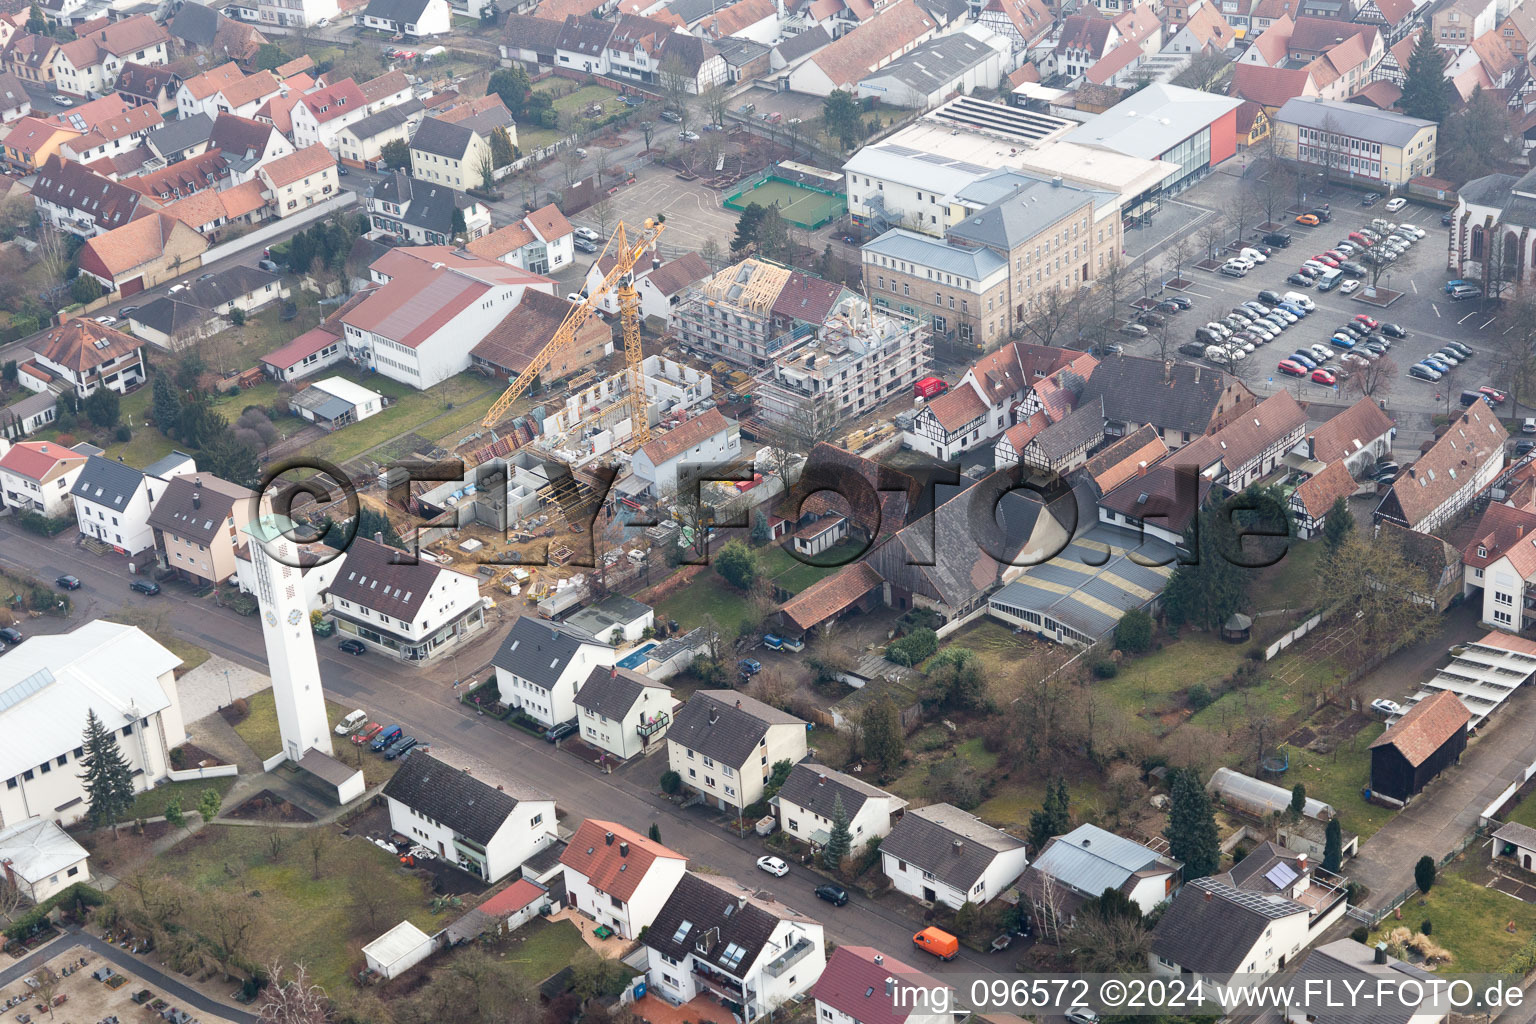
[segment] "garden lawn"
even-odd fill
[[[170,781],[162,783],[154,789],[138,793],[126,819],[157,817],[165,814],[165,808],[170,801],[179,797],[183,811],[189,813],[195,810],[202,793],[208,789],[214,789],[223,797],[237,779],[233,776],[178,782]]]
[[[722,646],[729,648],[739,634],[740,623],[753,611],[750,599],[727,583],[712,570],[706,570],[675,591],[657,606],[656,613],[678,621],[686,630],[702,625],[705,615],[711,616],[720,630]]]
[[[357,457],[401,434],[416,432],[429,439],[442,437],[468,427],[483,417],[492,401],[505,385],[464,374],[455,376],[425,391],[420,391],[381,375],[348,370],[337,374],[382,394],[390,400],[389,407],[374,416],[331,433],[305,447],[305,453],[340,464]]]
[[[1410,898],[1402,908],[1402,921],[1390,917],[1370,935],[1371,944],[1384,939],[1393,927],[1404,926],[1416,932],[1424,919],[1432,922],[1431,939],[1451,953],[1454,959],[1439,970],[1446,973],[1501,972],[1517,951],[1536,938],[1536,905],[1526,903],[1476,882],[1465,859],[1441,870],[1429,894]],[[1484,857],[1480,845],[1468,851],[1468,857]],[[1514,932],[1505,929],[1513,921]]]
[[[1252,594],[1262,610],[1279,609],[1306,609],[1318,606],[1317,574],[1323,547],[1321,540],[1303,541],[1292,539],[1285,556],[1274,565],[1261,570],[1251,589]]]
[[[1158,715],[1182,706],[1184,694],[1194,684],[1203,683],[1214,690],[1221,680],[1235,670],[1244,657],[1244,646],[1224,643],[1213,634],[1191,633],[1151,654],[1125,659],[1116,678],[1095,683],[1095,688],[1132,716]]]
[[[586,948],[586,944],[577,928],[568,920],[553,922],[536,917],[510,935],[503,950],[508,965],[531,985],[537,985],[573,962],[580,951]]]
[[[182,659],[183,664],[177,668],[177,672],[183,674],[199,666],[208,660],[210,653],[205,649],[185,641],[178,636],[172,635],[156,637],[157,641]]]
[[[1536,829],[1536,799],[1527,793],[1506,816],[1505,821],[1520,823]]]
[[[1298,783],[1304,785],[1308,796],[1328,803],[1337,809],[1343,828],[1359,833],[1362,843],[1387,823],[1396,812],[1389,808],[1365,802],[1360,791],[1370,783],[1370,745],[1385,729],[1381,722],[1371,722],[1329,755],[1302,749],[1289,748],[1290,768],[1279,784],[1288,788]]]
[[[269,688],[247,697],[249,712],[245,719],[234,727],[236,732],[258,758],[265,759],[273,756],[281,751],[282,747],[273,691]],[[326,700],[327,720],[333,723],[344,717],[351,709]]]
[[[349,986],[348,971],[362,966],[360,947],[403,918],[432,934],[447,923],[429,912],[419,879],[400,868],[393,857],[361,839],[345,840],[333,836],[334,852],[322,859],[319,880],[314,878],[303,830],[283,830],[286,844],[275,862],[268,851],[268,829],[212,825],[153,861],[148,868],[193,889],[233,900],[258,897],[243,894],[256,891],[277,932],[265,943],[285,960],[307,964],[316,983],[335,993]],[[375,929],[360,917],[347,882],[352,869],[373,859],[385,869],[369,872],[370,882],[387,890],[390,907]]]

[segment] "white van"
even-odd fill
[[[1336,268],[1329,268],[1320,273],[1317,280],[1316,287],[1319,292],[1330,291],[1341,283],[1343,275],[1341,270]]]
[[[1302,293],[1293,291],[1289,291],[1283,294],[1283,301],[1292,303],[1309,312],[1315,310],[1315,304],[1311,298]]]

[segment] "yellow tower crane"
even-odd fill
[[[598,259],[611,253],[615,263],[596,288],[569,312],[548,343],[493,404],[482,421],[483,428],[492,429],[499,423],[516,400],[526,392],[535,378],[565,346],[571,343],[580,327],[596,313],[601,297],[617,288],[628,378],[628,402],[633,430],[624,447],[631,452],[650,439],[643,382],[638,295],[633,284],[635,266],[647,250],[653,248],[665,228],[663,223],[647,219],[640,230],[631,237],[621,221]]]

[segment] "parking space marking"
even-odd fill
[[[1491,318],[1479,326],[1479,330],[1483,329],[1495,322],[1496,318]]]
[[[1458,325],[1462,324],[1468,319],[1476,315],[1476,311],[1474,311],[1466,314],[1462,317],[1456,321]]]
[[[1418,293],[1416,282],[1410,279],[1410,284],[1412,289],[1415,294],[1419,294]]]
[[[1437,304],[1432,302],[1431,307],[1434,311],[1437,318],[1441,318],[1441,314],[1438,308]]]

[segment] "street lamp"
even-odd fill
[[[226,667],[223,672],[226,682],[227,692],[229,696],[230,705],[232,706],[233,702],[232,687],[229,677],[229,671]]]

